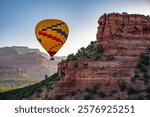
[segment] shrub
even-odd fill
[[[104,52],[104,48],[101,46],[96,47],[98,48],[94,48],[96,49],[96,53],[103,53]]]
[[[122,15],[128,15],[128,13],[126,12],[122,12]]]
[[[62,70],[61,73],[60,73],[62,78],[64,78],[65,74],[64,70],[63,72]]]
[[[149,82],[150,76],[149,75],[150,61],[150,50],[146,53],[141,54],[140,60],[139,61],[139,65],[138,63],[136,72],[139,72],[141,74],[141,78],[139,75],[138,78],[133,77],[131,80],[133,81],[137,79],[140,80],[142,80],[146,86]]]
[[[150,87],[148,87],[145,89],[145,93],[146,91],[149,95],[150,93]]]
[[[82,93],[82,90],[80,89],[76,89],[76,91]]]
[[[107,57],[108,62],[109,61],[114,60],[114,56],[110,55],[108,56]]]
[[[90,94],[88,94],[84,96],[84,100],[92,100],[93,98],[94,97]]]
[[[77,62],[74,66],[74,68],[77,68],[78,67],[78,63]]]
[[[69,54],[67,60],[73,61],[77,60],[76,56],[74,54],[70,54],[70,56]]]
[[[54,100],[62,100],[64,98],[60,95],[56,95],[58,96],[55,96]]]
[[[127,88],[127,93],[130,95],[134,94],[138,94],[140,92],[138,88],[132,87],[130,84]]]
[[[47,73],[46,75],[45,73],[45,79],[49,78],[48,77]]]
[[[85,91],[89,93],[91,92],[91,89],[90,88],[86,88]]]
[[[144,84],[147,85],[149,81],[150,77],[146,72],[143,77]]]
[[[92,87],[96,90],[100,89],[99,88],[99,85],[97,84]]]
[[[121,98],[119,97],[117,97],[116,100],[121,100]]]
[[[120,82],[122,83],[119,83],[119,87],[121,91],[121,92],[125,91],[127,87],[125,83],[124,82]]]
[[[131,96],[130,96],[126,99],[131,100],[143,100],[145,98],[141,95],[133,95]]]
[[[97,93],[97,89],[93,88],[92,87],[91,92],[92,94],[96,94]]]
[[[37,94],[38,93],[42,93],[42,89],[41,88],[37,88],[39,89],[36,89]]]
[[[94,41],[91,41],[90,43],[91,45],[94,44]]]
[[[131,81],[134,82],[139,79],[139,75],[135,74],[132,78],[131,76]]]
[[[73,90],[70,94],[71,96],[75,96],[76,94],[75,90],[74,92]]]
[[[149,100],[150,100],[150,95],[146,95],[145,98]]]
[[[52,97],[49,97],[46,93],[44,100],[52,100]]]
[[[147,73],[147,68],[143,65],[140,63],[139,62],[138,66],[137,66],[140,71],[144,73]]]
[[[149,58],[148,54],[142,54],[140,58],[140,62],[141,64],[146,66],[150,64],[150,56]]]
[[[95,94],[97,93],[97,89],[93,88],[87,88],[84,90],[88,93]]]
[[[86,63],[83,67],[83,69],[87,69],[88,67],[88,65]]]
[[[49,91],[53,89],[52,85],[53,83],[48,84],[50,85],[46,85],[47,92],[48,91]]]
[[[98,93],[101,98],[102,96],[102,98],[106,97],[106,96],[105,92],[101,90],[102,91],[98,91],[100,92]]]
[[[109,97],[110,96],[111,96],[116,93],[117,93],[117,90],[113,89],[110,91]]]
[[[132,78],[131,76],[131,81],[134,82],[138,79],[134,76]]]

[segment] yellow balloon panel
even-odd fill
[[[68,36],[69,32],[68,26],[62,21],[57,19],[45,19],[47,20],[43,20],[38,23],[35,29],[35,33],[38,40],[42,46],[50,55],[52,57],[53,57],[55,53],[56,54],[58,50],[62,47],[66,40]]]

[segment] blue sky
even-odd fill
[[[69,27],[69,36],[66,42],[56,55],[57,56],[65,56],[71,53],[76,53],[78,49],[84,46],[85,48],[91,41],[95,41],[96,39],[97,26],[98,26],[97,22],[100,16],[104,14],[104,13],[117,12],[121,13],[124,12],[141,14],[150,15],[150,0],[0,0],[0,47],[9,46],[27,46],[31,48],[37,48],[44,52],[45,51],[40,45],[36,39],[34,32],[35,27],[37,23],[41,20],[46,19],[52,19],[50,18],[60,19],[67,23]]]

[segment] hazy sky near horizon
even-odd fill
[[[38,42],[35,36],[34,32],[36,24],[40,21],[44,19],[49,19],[53,18],[56,19],[60,19],[67,23],[69,27],[69,36],[66,42],[56,55],[57,56],[65,56],[71,53],[76,53],[78,49],[84,46],[85,47],[92,41],[96,41],[96,35],[98,23],[97,22],[100,16],[106,13],[117,12],[121,13],[123,12],[134,13],[139,14],[150,15],[150,0],[0,0],[0,47],[9,46],[26,46],[32,48],[37,48],[44,52],[46,52],[41,46]]]

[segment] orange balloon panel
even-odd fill
[[[53,57],[61,47],[62,47],[66,40],[68,36],[69,32],[69,31],[68,27],[66,23],[60,20],[56,19],[45,19],[47,20],[43,20],[39,22],[36,26],[35,30],[35,34],[38,40],[44,49],[48,52],[51,57]]]

